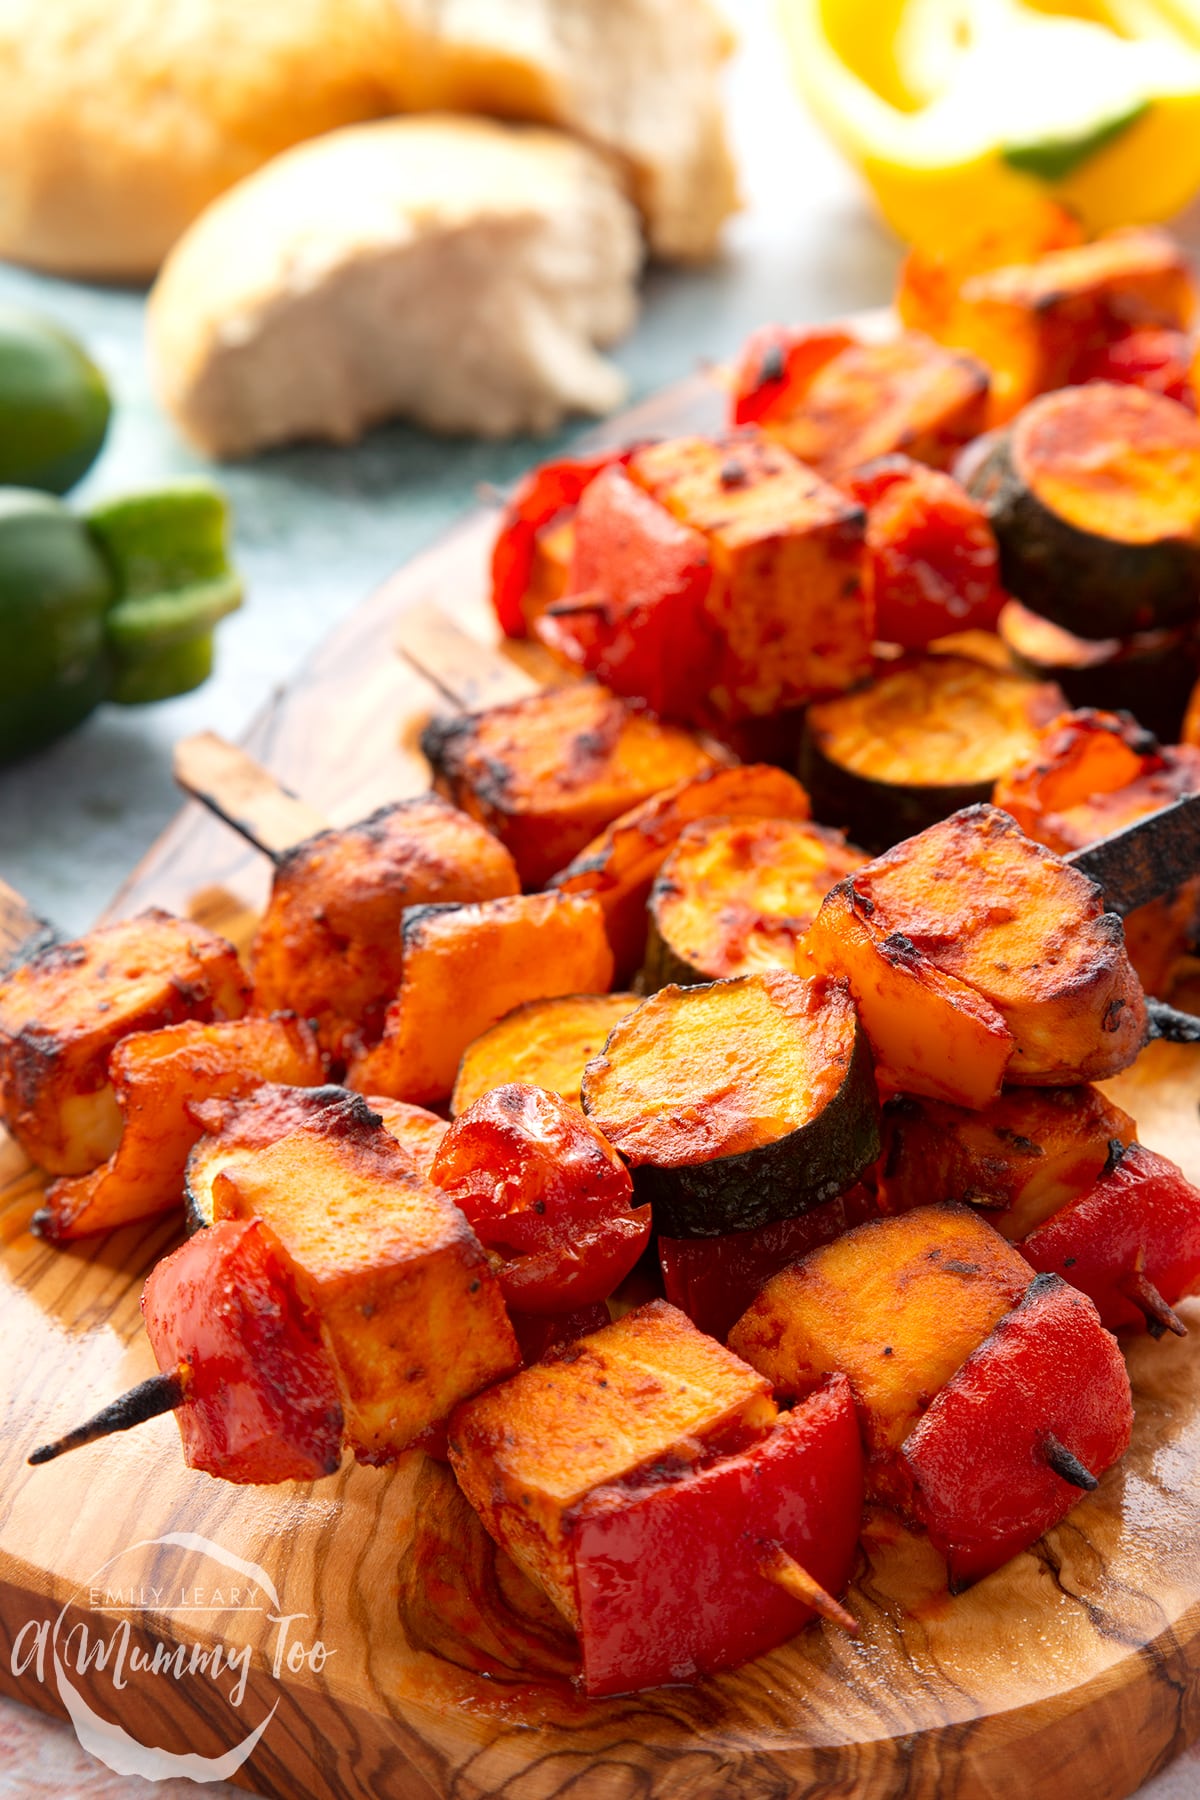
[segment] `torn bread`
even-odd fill
[[[667,258],[698,259],[713,254],[721,224],[737,204],[735,173],[725,132],[718,72],[731,44],[727,27],[706,0],[393,0],[406,38],[394,81],[398,101],[404,108],[482,111],[554,124],[586,138],[618,157],[628,173],[654,252]]]
[[[618,338],[634,321],[641,241],[637,220],[615,171],[601,155],[555,132],[428,114],[350,128],[292,149],[220,198],[186,233],[168,259],[150,297],[148,328],[152,373],[159,397],[186,437],[214,458],[235,458],[293,440],[352,441],[381,420],[401,416],[436,430],[490,436],[551,430],[571,412],[605,413],[622,401],[624,378],[594,348]]]
[[[395,112],[389,77],[397,51],[391,0],[125,0],[0,0],[0,256],[64,274],[115,279],[151,278],[171,244],[212,199],[289,146],[332,129]]]
[[[614,156],[645,217],[652,247],[663,256],[693,258],[712,252],[720,224],[735,204],[734,178],[722,120],[718,75],[729,37],[705,0],[259,0],[0,0],[0,256],[64,274],[116,279],[151,278],[174,241],[212,200],[279,153],[317,134],[402,111],[457,110],[550,124],[592,142]]]

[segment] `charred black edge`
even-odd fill
[[[0,941],[10,941],[11,946],[0,959],[0,978],[10,975],[64,942],[62,935],[55,926],[30,910],[23,920],[15,908],[9,909],[0,900]],[[17,942],[11,942],[17,931],[24,929],[25,935]]]
[[[1177,1044],[1200,1043],[1200,1017],[1179,1010],[1160,1000],[1147,996],[1146,1001],[1150,1037]]]
[[[1200,873],[1200,794],[1190,794],[1069,855],[1065,861],[1102,888],[1106,907],[1122,916],[1172,891]]]
[[[96,1413],[92,1418],[32,1452],[27,1459],[31,1466],[40,1466],[67,1452],[107,1436],[130,1429],[179,1407],[186,1397],[186,1379],[182,1368],[149,1377]]]

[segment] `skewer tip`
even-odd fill
[[[1047,1432],[1041,1442],[1046,1464],[1063,1480],[1083,1491],[1092,1492],[1099,1486],[1098,1479],[1054,1434]]]
[[[821,1587],[802,1565],[778,1544],[764,1558],[760,1565],[760,1573],[768,1580],[811,1608],[827,1621],[852,1636],[857,1636],[859,1628],[857,1620],[840,1602]]]
[[[174,1370],[149,1377],[103,1408],[91,1418],[59,1438],[36,1448],[26,1460],[30,1466],[39,1466],[54,1460],[65,1453],[107,1436],[129,1429],[178,1407],[185,1399],[190,1371],[187,1364],[180,1363]]]
[[[1186,1325],[1142,1269],[1138,1267],[1120,1282],[1121,1293],[1145,1316],[1147,1328],[1152,1338],[1160,1338],[1168,1331],[1179,1337],[1187,1336]]]

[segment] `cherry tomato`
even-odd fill
[[[620,1158],[589,1120],[561,1097],[528,1084],[513,1083],[486,1093],[453,1123],[434,1157],[432,1177],[464,1212],[493,1261],[506,1303],[517,1312],[563,1314],[604,1301],[631,1269],[650,1239],[650,1207],[631,1207],[632,1182]]]

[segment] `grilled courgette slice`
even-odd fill
[[[796,820],[712,818],[688,826],[658,875],[650,899],[650,927],[643,986],[649,993],[671,982],[683,985],[754,973],[767,968],[796,969],[796,942],[806,934],[827,891],[868,859],[847,843],[841,833]]]
[[[584,1069],[583,1108],[632,1168],[637,1199],[653,1203],[656,1228],[671,1237],[712,1237],[796,1216],[849,1190],[880,1152],[879,1111],[870,1052],[846,987],[839,982],[774,971],[698,986],[665,986],[613,1030],[602,1054]]]
[[[969,491],[985,505],[998,541],[1004,586],[1028,607],[1082,638],[1103,639],[1178,626],[1195,620],[1200,579],[1200,420],[1177,402],[1132,386],[1098,382],[1044,394],[1029,404],[997,439],[969,482]]]
[[[866,687],[809,708],[802,754],[802,777],[819,815],[844,827],[854,841],[877,853],[966,806],[989,800],[995,781],[1033,754],[1039,728],[1066,708],[1058,686],[1004,673],[960,656],[934,656],[902,660]]]
[[[611,1030],[639,1004],[634,993],[570,995],[529,1002],[513,1010],[469,1045],[462,1058],[449,1110],[456,1118],[484,1094],[499,1086],[517,1082],[540,1087],[578,1104],[584,1066],[600,1053]]]
[[[1015,669],[1033,679],[1056,682],[1073,707],[1129,712],[1164,743],[1178,743],[1199,663],[1197,638],[1191,626],[1135,634],[1127,638],[1083,639],[1011,599],[1002,610],[997,629]]]

